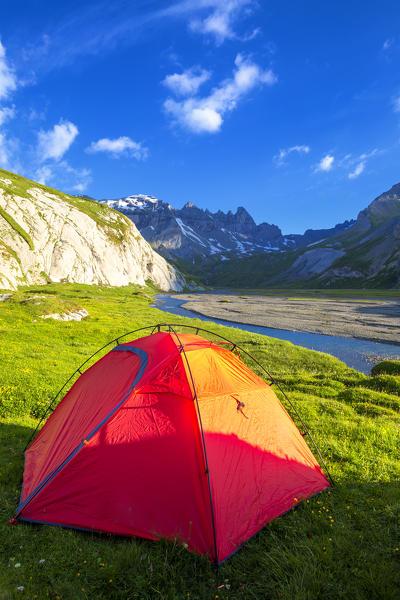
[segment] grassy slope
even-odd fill
[[[227,254],[229,260],[221,261],[218,255],[209,257],[206,261],[200,260],[194,263],[181,260],[177,261],[178,265],[188,273],[193,273],[206,281],[208,285],[233,288],[239,285],[243,287],[278,287],[283,285],[287,287],[320,288],[339,287],[346,288],[350,287],[361,288],[367,286],[371,288],[392,288],[398,286],[398,280],[399,244],[394,239],[392,253],[386,260],[374,277],[369,274],[371,263],[371,252],[381,244],[388,235],[387,231],[383,231],[378,237],[362,242],[364,238],[386,222],[388,218],[379,219],[371,217],[372,225],[368,232],[361,231],[356,227],[344,231],[314,245],[278,253],[262,253],[248,256],[238,257]],[[364,277],[346,277],[333,281],[331,277],[326,278],[323,272],[319,275],[303,277],[297,277],[292,281],[287,281],[283,273],[289,269],[300,256],[313,249],[332,247],[335,243],[345,250],[345,254],[333,262],[330,269],[348,267],[364,274]],[[394,210],[391,218],[399,217],[398,211]]]
[[[181,259],[176,261],[177,265],[186,272],[199,278],[206,281],[207,285],[226,287],[235,287],[240,284],[243,287],[267,287],[271,286],[271,280],[291,266],[298,256],[305,252],[304,248],[298,250],[281,253],[258,254],[246,257],[238,258],[233,255],[227,254],[229,260],[225,261],[221,261],[220,256],[216,255],[211,256],[206,260],[198,260],[195,264]],[[276,285],[282,285],[281,281]]]
[[[34,250],[34,245],[32,239],[28,233],[0,206],[0,216],[4,218],[12,228],[17,233],[26,241],[31,250]]]
[[[306,252],[310,248],[302,248],[279,255],[257,255],[241,258],[235,258],[229,261],[222,262],[214,266],[207,263],[197,270],[196,274],[199,278],[203,277],[209,286],[218,286],[230,288],[240,285],[244,288],[261,287],[298,287],[302,286],[304,289],[317,287],[322,288],[346,288],[350,287],[359,288],[391,288],[398,287],[398,268],[392,265],[395,257],[391,256],[386,262],[379,274],[373,277],[355,278],[346,277],[332,282],[330,278],[325,278],[323,273],[319,276],[303,278],[299,277],[290,282],[286,281],[284,277],[278,277],[281,273],[290,268],[297,258]],[[363,252],[371,249],[366,244],[359,247],[355,257],[348,253],[333,263],[330,268],[348,267],[363,272],[367,272],[370,261],[365,258]],[[192,273],[194,269],[181,261],[180,266],[188,273]]]
[[[168,321],[167,315],[149,307],[148,300],[134,287],[115,289],[85,286],[55,284],[21,291],[13,300],[0,303],[0,407],[3,417],[0,423],[0,541],[0,598],[123,599],[265,599],[398,598],[400,586],[399,517],[399,376],[382,374],[374,378],[362,375],[329,356],[298,348],[289,343],[211,324],[208,328],[227,336],[248,350],[281,380],[317,440],[337,484],[333,490],[311,499],[269,525],[221,567],[217,589],[214,570],[206,559],[188,552],[181,546],[163,541],[159,543],[99,535],[48,526],[36,526],[23,523],[6,527],[18,503],[23,467],[22,449],[37,422],[35,418],[65,380],[84,359],[110,339],[143,325]],[[75,305],[84,306],[91,316],[81,323],[34,319],[44,312],[56,312]],[[203,322],[171,316],[170,322],[194,323],[207,328]],[[34,295],[46,296],[41,306],[28,299]]]

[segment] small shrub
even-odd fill
[[[40,273],[41,277],[47,282],[45,283],[51,283],[51,279],[50,279],[48,274],[43,270],[41,270]]]
[[[381,374],[400,375],[400,361],[392,360],[385,360],[387,361],[382,361],[375,365],[371,370],[371,375],[374,376]]]
[[[362,383],[362,385],[368,388],[387,393],[392,394],[400,395],[400,377],[396,377],[392,375],[387,375],[385,374],[376,376]]]

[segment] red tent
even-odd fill
[[[267,523],[291,508],[299,501],[325,489],[330,485],[299,431],[270,386],[245,365],[229,348],[195,335],[161,331],[117,346],[82,374],[54,411],[26,452],[22,496],[16,515],[23,520],[153,539],[161,537],[178,538],[192,550],[206,555],[216,563],[221,563]]]

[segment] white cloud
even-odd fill
[[[223,120],[220,114],[214,109],[205,107],[199,108],[194,107],[189,110],[185,116],[185,123],[190,130],[197,133],[207,132],[208,133],[215,133],[221,128]]]
[[[121,44],[130,46],[139,42],[149,30],[153,31],[163,25],[171,23],[176,29],[178,36],[187,21],[191,30],[214,40],[220,45],[225,39],[236,39],[244,42],[257,34],[257,30],[242,33],[242,27],[248,16],[263,3],[258,0],[172,0],[160,2],[138,2],[122,0],[98,0],[96,2],[82,3],[63,2],[68,8],[58,24],[53,23],[36,35],[34,33],[24,43],[20,52],[26,72],[34,72],[39,77],[45,72],[73,63],[82,56],[97,57],[113,51]],[[241,31],[239,36],[235,30],[240,27]],[[136,9],[140,3],[142,10]],[[72,3],[77,6],[71,8]]]
[[[6,137],[5,134],[0,133],[0,168],[6,169],[17,173],[21,171],[21,166],[20,162],[21,150],[19,140],[15,138]]]
[[[214,88],[208,96],[202,98],[192,97],[179,101],[168,98],[164,103],[164,109],[173,118],[174,122],[195,133],[214,133],[220,131],[223,121],[223,115],[235,109],[240,99],[257,86],[262,85],[272,85],[278,80],[271,70],[263,70],[249,59],[238,53],[235,60],[235,68],[233,77],[222,82],[218,87]]]
[[[353,171],[348,174],[348,178],[351,179],[357,178],[364,170],[365,168],[365,161],[362,161],[357,165]]]
[[[328,154],[322,158],[315,169],[317,171],[322,171],[327,172],[331,170],[333,168],[334,158],[332,155]]]
[[[85,150],[89,153],[105,152],[110,153],[113,158],[117,158],[123,155],[131,156],[138,160],[145,160],[148,155],[148,148],[144,147],[140,142],[136,142],[127,136],[122,136],[115,139],[102,138],[96,142],[92,142],[90,146]]]
[[[299,154],[308,154],[310,151],[310,147],[307,145],[296,145],[286,149],[281,149],[278,154],[273,157],[273,161],[275,162],[277,166],[281,166],[285,164],[285,160],[289,154],[295,152]]]
[[[367,153],[364,153],[359,156],[359,160],[363,161],[363,160],[371,158],[373,156],[382,152],[382,149],[381,151],[376,148],[371,151]]]
[[[85,191],[92,180],[91,171],[85,168],[73,168],[66,160],[62,161],[44,165],[38,168],[35,173],[35,177],[38,182],[44,185],[55,184],[65,189],[82,193]]]
[[[77,192],[82,193],[86,190],[92,179],[91,171],[86,168],[75,168],[70,166],[66,161],[62,161],[59,166],[63,169],[70,179],[70,189]]]
[[[30,108],[29,113],[28,111],[27,118],[31,121],[40,121],[38,120],[44,121],[46,118],[46,112],[45,110],[39,111],[34,108]]]
[[[210,0],[212,1],[202,3],[206,6],[212,8],[212,12],[205,18],[197,18],[190,21],[190,28],[195,32],[213,36],[217,45],[221,44],[227,39],[236,39],[238,37],[233,28],[234,23],[241,18],[254,7],[256,6],[255,0]],[[256,36],[259,30],[255,30],[245,37],[244,41],[251,39]]]
[[[86,190],[88,186],[88,182],[86,181],[82,181],[84,182],[77,183],[74,185],[72,189],[80,193],[82,193]]]
[[[199,67],[193,67],[180,74],[176,73],[166,76],[162,83],[177,95],[186,96],[195,95],[201,85],[209,79],[211,74],[210,72]]]
[[[335,166],[336,170],[343,170],[346,172],[348,179],[355,179],[361,175],[365,171],[368,161],[373,157],[381,154],[385,152],[385,150],[375,148],[370,151],[355,156],[350,153],[347,154],[342,157],[338,156],[337,158],[330,154],[325,155],[314,169],[314,172],[323,171],[327,172],[332,170],[333,166]]]
[[[7,64],[5,49],[0,41],[0,99],[7,98],[11,92],[16,90],[17,86],[17,79],[15,74],[12,68]]]
[[[0,126],[4,124],[5,123],[7,119],[12,119],[15,115],[15,111],[14,107],[3,107],[5,108],[0,108]]]
[[[9,165],[9,152],[5,135],[0,133],[0,168],[7,168]]]
[[[382,50],[386,51],[390,49],[393,44],[394,41],[393,38],[389,38],[385,40],[382,47]]]
[[[73,191],[83,192],[87,187],[91,180],[91,172],[86,168],[81,169],[73,167],[65,160],[61,160],[64,155],[70,147],[78,134],[78,128],[71,122],[61,120],[58,124],[48,131],[41,130],[38,134],[38,142],[37,155],[39,163],[43,163],[36,169],[35,176],[39,183],[46,185],[52,185]]]
[[[261,28],[259,27],[257,27],[249,33],[241,37],[240,39],[245,42],[250,41],[256,37],[261,34]]]
[[[345,155],[343,158],[337,161],[337,166],[344,169],[348,170],[347,178],[354,179],[360,176],[364,171],[367,165],[368,160],[375,156],[375,155],[380,154],[385,151],[375,148],[368,152],[365,152],[357,156],[353,156],[350,154]]]
[[[43,162],[48,159],[60,160],[69,148],[78,134],[78,128],[71,122],[61,120],[59,124],[55,125],[52,130],[45,131],[41,130],[38,135],[38,150],[41,162]]]
[[[45,185],[55,176],[51,167],[47,165],[38,168],[35,175],[37,182],[43,185]]]
[[[400,96],[397,96],[399,97],[393,99],[392,103],[393,107],[393,111],[397,113],[399,113],[400,111]]]

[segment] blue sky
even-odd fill
[[[54,2],[50,0],[1,0],[0,11],[0,166],[70,193],[82,193],[98,198],[114,198],[136,193],[153,194],[179,208],[189,200],[203,208],[228,211],[244,205],[258,222],[265,221],[279,225],[285,233],[301,233],[307,228],[328,227],[358,214],[374,197],[400,181],[400,7],[397,1],[380,0],[317,2],[246,0],[112,0]]]

